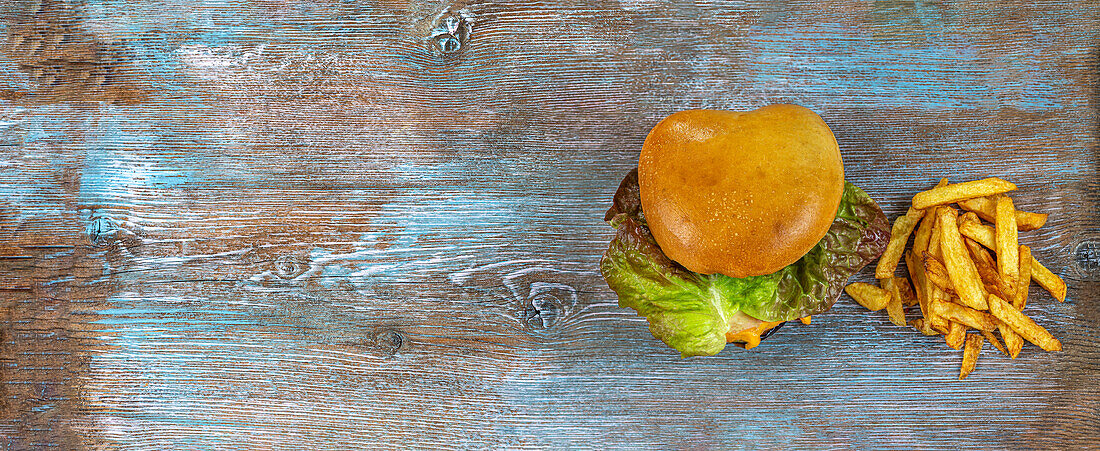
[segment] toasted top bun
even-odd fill
[[[643,212],[654,237],[666,255],[690,270],[706,274],[719,273],[736,278],[773,273],[801,258],[824,237],[836,216],[844,187],[843,165],[837,142],[830,129],[818,115],[803,107],[792,105],[771,105],[749,112],[692,110],[675,113],[660,122],[646,138],[640,158],[638,172]]]

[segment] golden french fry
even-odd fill
[[[993,345],[997,349],[1006,355],[1010,355],[1008,351],[1001,343],[991,331],[980,331],[981,335]]]
[[[1049,292],[1056,299],[1060,302],[1064,302],[1067,291],[1067,287],[1064,281],[1045,267],[1039,263],[1036,259],[1032,258],[1030,267],[1032,279]]]
[[[1016,288],[1016,292],[1013,298],[1013,306],[1018,310],[1023,310],[1026,305],[1027,298],[1029,293],[1030,285],[1030,281],[1032,277],[1031,270],[1032,265],[1029,263],[1032,259],[1030,248],[1025,245],[1019,245],[1019,261],[1020,265],[1019,272],[1019,283]]]
[[[935,285],[946,292],[951,293],[955,292],[952,282],[945,266],[939,259],[925,252],[923,263],[925,271],[925,276]]]
[[[976,241],[964,236],[963,241],[970,255],[976,266],[981,265],[987,266],[996,271],[996,261],[987,249],[982,246]]]
[[[925,319],[930,323],[928,327],[932,328],[942,334],[946,335],[949,330],[949,321],[941,315],[939,315],[932,309],[931,304],[933,300],[949,301],[951,297],[938,287],[928,282],[931,287]]]
[[[799,320],[805,325],[810,325],[812,320],[811,316],[800,317]]]
[[[936,208],[925,210],[926,214],[920,223],[914,234],[912,250],[918,256],[923,254],[928,248],[930,242],[932,229],[936,222],[935,213]]]
[[[929,327],[937,332],[942,335],[947,335],[950,331],[950,322],[941,316],[934,316],[929,319],[930,324]]]
[[[994,177],[975,181],[947,185],[918,193],[913,197],[912,206],[917,209],[925,209],[932,206],[948,204],[971,198],[993,195],[1015,190],[1015,185],[999,178]]]
[[[1060,302],[1064,301],[1067,289],[1064,281],[1055,275],[1034,258],[1031,258],[1031,279],[1038,283],[1054,296]],[[991,227],[978,224],[967,224],[959,229],[961,234],[976,241],[989,249],[995,249],[995,230]]]
[[[903,277],[895,277],[894,280],[896,285],[901,296],[902,304],[906,306],[917,305],[917,299],[914,290],[909,281],[909,280]]]
[[[929,323],[928,327],[936,332],[940,335],[947,335],[950,330],[950,321],[940,316],[934,316],[926,319]]]
[[[1002,321],[998,321],[998,329],[1004,341],[1007,348],[1007,353],[1012,359],[1016,358],[1022,349],[1023,343],[1023,338]]]
[[[866,283],[857,282],[845,286],[845,292],[851,296],[856,302],[872,311],[877,311],[885,308],[891,297],[890,292]]]
[[[1016,215],[1016,219],[1018,230],[1023,231],[1035,230],[1041,228],[1046,222],[1048,218],[1048,214],[1042,213],[1038,213],[1024,212],[1017,210]]]
[[[1009,285],[1000,275],[997,270],[997,264],[987,250],[974,241],[968,238],[964,238],[964,242],[968,249],[978,271],[979,276],[981,279],[987,292],[994,293],[1003,298],[1009,293],[1014,293]]]
[[[909,325],[913,327],[918,331],[925,335],[931,336],[932,335],[940,335],[940,333],[934,330],[930,326],[930,321],[927,321],[923,318],[916,318],[909,321]]]
[[[995,240],[995,231],[993,227],[988,226],[978,223],[972,223],[968,222],[959,226],[960,234],[974,240],[984,246],[992,250],[996,249]]]
[[[1056,339],[1045,329],[1037,324],[1033,320],[1014,308],[1009,304],[995,295],[990,295],[988,302],[991,314],[1004,323],[1025,339],[1047,351],[1061,351],[1062,347],[1060,342]]]
[[[987,310],[986,298],[987,294],[978,274],[977,269],[964,247],[963,241],[956,223],[957,219],[957,212],[951,208],[941,208],[937,211],[940,234],[941,232],[941,251],[943,255],[944,262],[953,285],[963,304],[974,309],[981,310]]]
[[[967,334],[965,341],[965,348],[963,352],[963,359],[960,371],[959,380],[965,379],[974,369],[984,340],[982,334]]]
[[[1014,293],[1013,287],[1017,284],[1017,280],[1019,276],[1019,268],[1018,231],[1015,219],[1015,207],[1010,197],[1001,196],[996,200],[995,233],[995,241],[997,257],[997,268],[1002,280],[1008,284],[1008,290],[1002,292],[1008,296]]]
[[[928,276],[927,271],[922,269],[921,271],[924,277],[922,279],[927,297],[925,307],[926,317],[930,323],[929,327],[933,328],[943,334],[947,334],[948,322],[942,318],[930,313],[926,306],[932,299],[936,299],[942,297],[946,299],[943,290],[936,286]],[[942,207],[934,207],[928,210],[927,217],[932,218],[932,224],[929,232],[930,236],[926,252],[938,258],[943,254],[940,251],[941,235],[938,217],[938,210]],[[923,269],[922,254],[917,255],[916,260],[921,261],[920,265]]]
[[[995,202],[989,197],[980,197],[971,199],[959,201],[958,204],[961,208],[974,213],[980,218],[992,223],[995,222]],[[1023,231],[1034,230],[1043,226],[1047,220],[1048,216],[1047,214],[1032,213],[1018,210],[1015,213],[1015,218],[1018,230]]]
[[[891,296],[886,306],[887,313],[892,323],[896,325],[904,327],[906,323],[900,291],[898,287],[897,278],[893,277],[878,280],[882,288],[890,292]]]
[[[1016,210],[1016,230],[1028,231],[1037,229],[1043,227],[1046,223],[1047,213],[1034,213],[1027,211]]]
[[[903,306],[899,298],[895,297],[891,297],[891,299],[887,304],[886,308],[890,321],[895,325],[904,327],[906,324],[906,320]]]
[[[941,316],[953,322],[960,323],[978,330],[985,331],[992,331],[996,328],[994,318],[987,313],[982,312],[957,304],[936,299],[931,302],[931,309],[936,315]]]
[[[901,258],[909,237],[921,219],[924,215],[924,211],[909,208],[908,212],[903,216],[898,217],[893,224],[891,232],[891,237],[884,252],[880,258],[876,267],[876,272],[875,277],[881,279],[892,277]]]
[[[925,210],[926,213],[919,226],[914,234],[914,238],[912,250],[914,254],[919,257],[927,250],[932,238],[932,232],[935,227],[937,222],[936,213],[936,208]],[[947,178],[942,178],[936,186],[941,187],[947,185]]]
[[[1030,250],[1027,246],[1019,245],[1019,281],[1013,296],[1012,307],[1021,312],[1026,305],[1031,277],[1031,263],[1032,259]],[[1015,332],[1002,321],[998,321],[998,328],[1007,348],[1009,356],[1014,359],[1018,356],[1022,349],[1024,340],[1020,335]]]
[[[937,316],[928,320],[929,322],[929,328],[937,332],[937,334],[946,336],[950,331],[950,322],[942,317]]]
[[[957,221],[957,225],[960,227],[965,224],[969,222],[978,223],[980,224],[980,220],[974,213],[970,212],[965,212],[967,213],[960,214]]]
[[[956,322],[949,322],[948,332],[945,335],[945,341],[950,348],[959,349],[962,347],[966,334],[967,327],[966,326]]]
[[[936,225],[932,229],[927,251],[927,252],[937,258],[942,258],[942,231],[937,217]],[[935,211],[938,218],[939,213],[937,212],[942,209],[940,207],[929,211]],[[948,209],[946,208],[942,208],[943,211]]]
[[[919,263],[918,260],[911,251],[905,254],[906,265],[912,281],[917,303],[920,307],[923,316],[926,316],[928,298],[929,294],[925,287],[926,281],[924,273],[923,264]]]

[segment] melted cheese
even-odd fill
[[[727,342],[733,343],[738,342],[743,342],[745,349],[751,349],[760,344],[760,335],[764,332],[782,323],[783,322],[761,322],[760,324],[737,332],[730,332],[726,334]]]
[[[747,328],[737,332],[726,332],[727,343],[743,343],[745,349],[751,349],[759,345],[761,339],[760,337],[764,332],[773,328],[782,323],[782,321],[778,322],[761,322],[755,326]],[[798,319],[804,324],[809,325],[811,322],[811,316],[807,316]]]

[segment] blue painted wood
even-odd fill
[[[68,2],[37,0],[0,5],[0,313],[0,448],[287,448],[320,449],[415,447],[503,448],[1086,447],[1097,444],[1100,274],[1095,263],[1100,233],[1097,141],[1100,5],[1089,1],[1011,2],[527,2]],[[778,102],[799,103],[820,112],[839,137],[848,178],[878,199],[891,218],[903,212],[912,194],[946,175],[956,181],[997,175],[1018,183],[1017,206],[1052,213],[1048,225],[1021,238],[1070,287],[1067,302],[1058,305],[1035,288],[1028,312],[1065,344],[1064,352],[1049,354],[1028,346],[1015,361],[985,349],[974,375],[956,382],[961,354],[843,299],[809,326],[790,326],[751,352],[731,348],[715,358],[683,360],[650,336],[642,319],[619,307],[595,267],[613,232],[601,219],[619,180],[632,167],[648,129],[671,111],[702,107],[743,110]]]

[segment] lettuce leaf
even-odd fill
[[[611,289],[618,294],[620,307],[632,308],[647,319],[652,335],[681,352],[682,356],[715,355],[725,347],[731,319],[744,314],[765,321],[785,321],[826,311],[834,304],[848,278],[882,254],[890,235],[890,226],[883,212],[869,196],[856,186],[846,182],[837,216],[825,237],[800,260],[772,274],[742,278],[733,278],[719,274],[704,275],[690,271],[667,257],[656,242],[648,228],[642,211],[636,169],[624,178],[605,217],[617,231],[600,264],[601,272]]]

